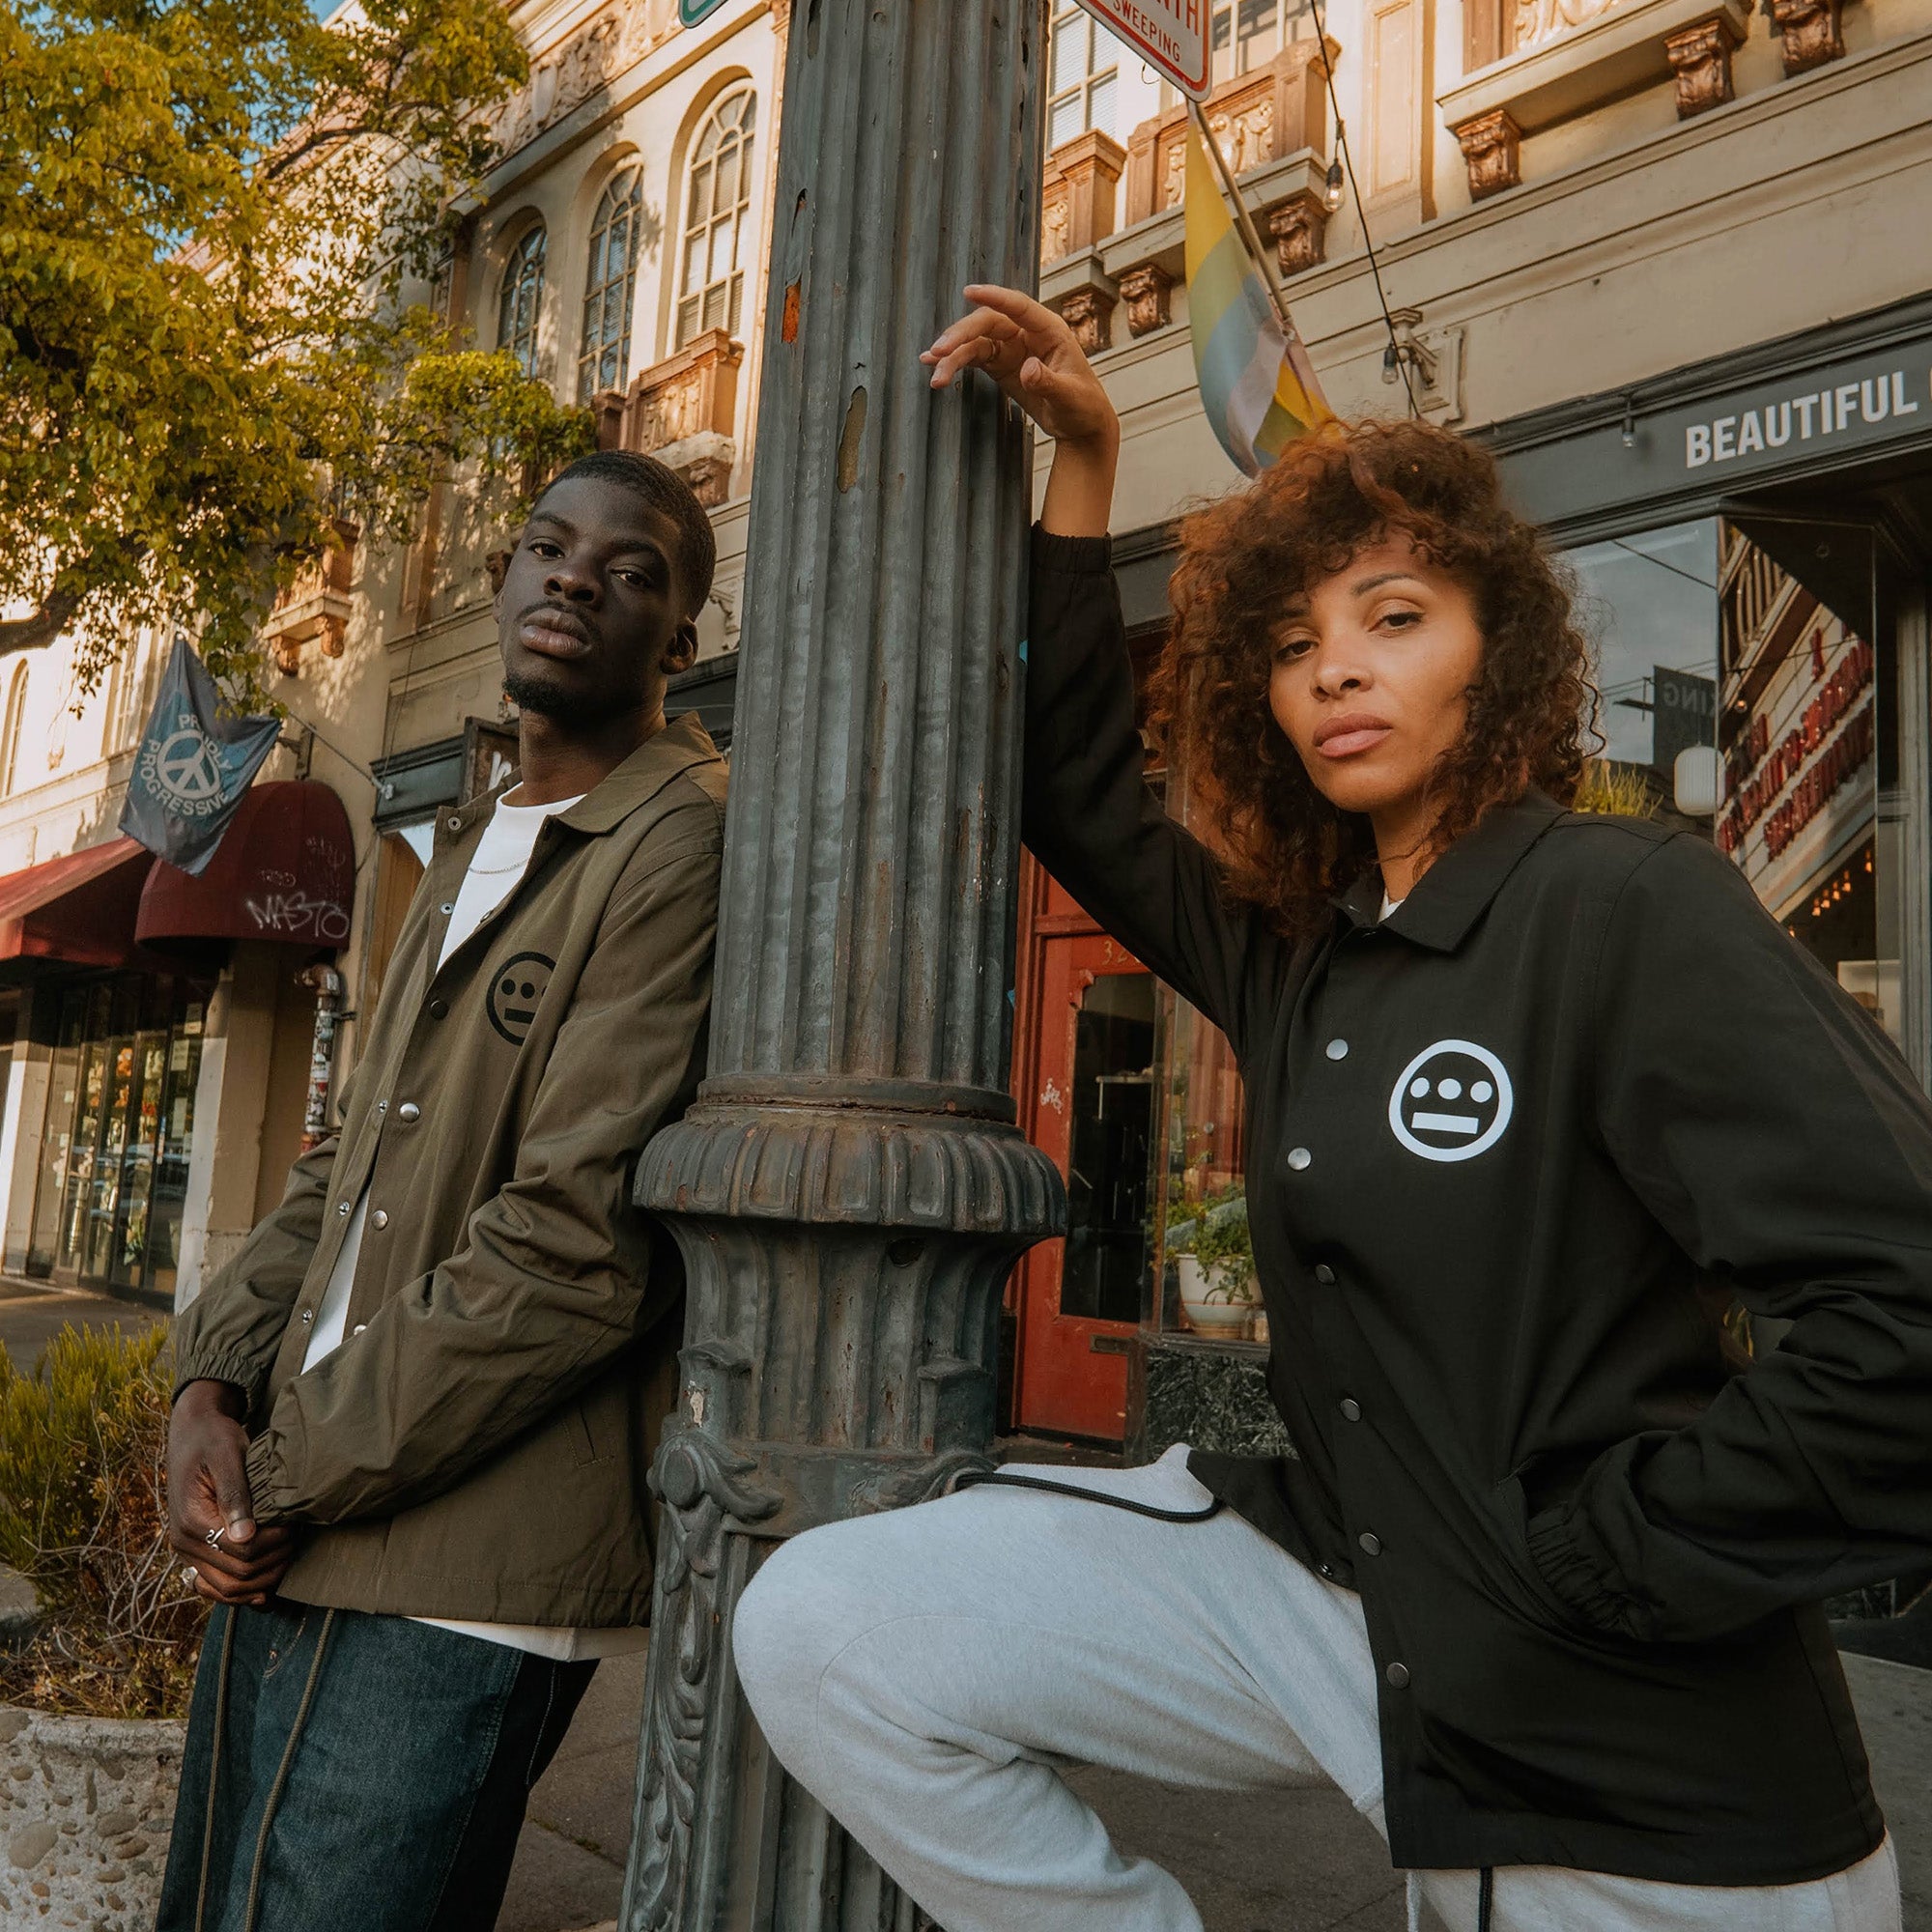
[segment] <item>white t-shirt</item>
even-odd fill
[[[1385,891],[1383,896],[1380,917],[1383,921],[1387,920],[1404,901],[1397,899],[1392,899]]]
[[[499,800],[481,836],[456,897],[438,962],[439,967],[504,899],[525,872],[544,819],[570,810],[578,798],[538,805],[512,805],[513,792]],[[649,1640],[646,1629],[629,1627],[574,1629],[419,1618],[413,1619],[559,1661],[577,1661],[639,1649]],[[368,1202],[366,1189],[355,1207],[342,1247],[327,1281],[302,1367],[306,1372],[342,1344],[354,1278],[365,1228]]]

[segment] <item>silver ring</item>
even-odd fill
[[[205,1542],[211,1547],[218,1549],[225,1530],[225,1525],[218,1525],[205,1535]]]
[[[184,1569],[183,1576],[184,1585],[191,1591],[195,1588],[198,1578],[198,1574],[194,1566],[188,1566]]]

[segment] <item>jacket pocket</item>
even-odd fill
[[[1571,1635],[1604,1643],[1611,1640],[1605,1632],[1590,1624],[1547,1579],[1531,1549],[1527,1529],[1529,1509],[1520,1472],[1507,1476],[1492,1490],[1492,1500],[1506,1531],[1511,1571],[1536,1604],[1536,1621]]]
[[[581,1466],[594,1463],[601,1460],[585,1405],[581,1399],[572,1399],[567,1406],[566,1430],[576,1463]]]

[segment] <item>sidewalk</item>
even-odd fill
[[[1404,1932],[1403,1886],[1378,1837],[1334,1790],[1213,1794],[1162,1786],[1086,1770],[1070,1779],[1099,1809],[1122,1850],[1157,1859],[1185,1883],[1209,1932]],[[640,1655],[603,1664],[556,1762],[536,1788],[498,1932],[571,1932],[612,1920],[621,1889],[644,1660]],[[1932,1671],[1874,1657],[1846,1656],[1845,1664],[1873,1763],[1877,1790],[1898,1846],[1905,1891],[1904,1932],[1932,1932]]]
[[[45,1282],[0,1274],[0,1339],[16,1368],[27,1373],[37,1364],[48,1340],[64,1326],[109,1329],[117,1323],[128,1334],[143,1332],[168,1317],[154,1306],[103,1293],[56,1288]]]

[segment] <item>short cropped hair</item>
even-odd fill
[[[710,595],[716,564],[716,541],[710,518],[684,478],[663,462],[632,450],[598,450],[573,461],[545,486],[537,500],[562,481],[581,478],[608,481],[628,489],[671,521],[677,530],[676,562],[689,607],[686,615],[695,620]]]

